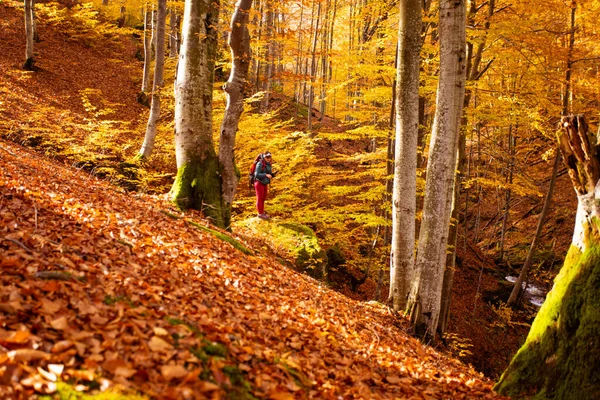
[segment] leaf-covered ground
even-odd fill
[[[205,223],[198,215],[180,215],[164,198],[127,194],[75,169],[46,160],[42,156],[6,142],[0,142],[0,261],[2,285],[0,291],[0,378],[2,395],[53,391],[57,381],[68,382],[79,390],[106,388],[116,384],[152,397],[167,398],[224,398],[226,393],[275,399],[308,398],[493,398],[490,383],[468,368],[431,350],[403,333],[403,323],[380,305],[353,301],[255,251],[252,257],[188,222]]]
[[[1,141],[0,259],[3,284],[0,311],[0,388],[22,385],[18,395],[51,390],[53,379],[72,382],[72,387],[88,392],[120,383],[154,397],[186,398],[183,388],[190,387],[197,397],[246,396],[266,398],[330,398],[425,397],[426,387],[431,386],[430,398],[483,397],[490,392],[473,390],[464,382],[481,378],[453,361],[443,361],[400,333],[404,322],[389,315],[380,305],[355,303],[285,269],[267,255],[267,250],[252,241],[244,244],[267,258],[251,258],[188,222],[205,223],[188,215],[184,218],[161,199],[138,196],[139,208],[116,188],[99,183],[83,172],[71,183],[72,168],[65,171],[18,147]],[[135,101],[141,79],[141,62],[134,57],[140,39],[115,33],[109,25],[94,30],[81,23],[91,10],[78,7],[68,10],[51,3],[38,3],[41,41],[35,44],[38,72],[23,72],[24,40],[21,2],[0,0],[0,136],[99,175],[101,168],[124,161],[140,145],[147,111]],[[500,271],[483,265],[485,257],[465,245],[458,248],[461,260],[454,287],[449,348],[490,376],[497,376],[517,349],[527,327],[514,325],[515,315],[499,321],[484,294],[497,288]],[[562,210],[568,222],[552,224],[552,238],[569,242],[572,215]],[[98,228],[76,215],[95,213],[106,226]],[[456,376],[456,383],[445,384],[442,372],[436,375],[436,367]],[[283,296],[263,300],[256,292],[274,295],[282,290]],[[533,217],[523,232],[533,232],[536,221]],[[368,281],[354,297],[373,298],[363,293]],[[432,361],[408,357],[421,352]],[[573,198],[572,187],[565,175],[567,192]],[[293,324],[284,322],[288,315],[299,320]],[[36,183],[36,175],[48,180],[43,184]],[[312,344],[305,345],[303,335],[309,335]],[[400,389],[414,384],[414,393]],[[50,223],[48,213],[54,213],[57,220]],[[222,270],[223,277],[207,279]],[[442,396],[442,390],[458,389]],[[498,213],[490,203],[489,213]],[[182,234],[181,244],[173,237]],[[189,269],[193,259],[197,270]],[[218,252],[212,262],[210,252]]]

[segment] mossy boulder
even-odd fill
[[[251,218],[235,224],[251,230],[256,236],[261,238],[270,244],[272,248],[279,250],[283,252],[282,256],[293,259],[294,266],[299,271],[321,280],[326,279],[329,271],[327,252],[321,248],[316,235],[312,229],[302,224],[287,222],[278,222],[273,220],[267,221],[256,218]]]
[[[552,290],[548,295],[533,324],[525,343],[515,356],[495,388],[500,393],[515,398],[550,399],[585,399],[600,398],[600,318],[600,245],[595,243],[582,254],[577,247],[572,246]]]

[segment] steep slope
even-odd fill
[[[206,225],[204,220],[179,214],[165,199],[143,195],[127,195],[75,169],[58,165],[24,149],[2,141],[0,152],[0,265],[2,269],[0,351],[2,394],[54,391],[48,372],[49,364],[65,366],[61,377],[82,389],[120,385],[153,397],[211,397],[215,394],[238,390],[243,376],[252,395],[263,398],[386,398],[420,396],[431,398],[494,398],[489,382],[456,361],[444,357],[403,333],[402,324],[380,306],[352,301],[256,252],[251,257],[187,221],[193,218],[197,224]]]
[[[102,168],[115,165],[135,153],[141,144],[148,111],[135,101],[140,88],[142,63],[135,58],[139,40],[135,38],[136,31],[125,35],[110,24],[103,23],[94,18],[95,12],[87,5],[79,5],[69,9],[57,3],[41,3],[37,5],[38,28],[40,40],[34,44],[37,71],[33,72],[22,70],[25,45],[22,3],[9,0],[0,0],[0,106],[0,137],[40,149],[50,156],[65,159],[89,171],[102,175]]]
[[[125,37],[111,26],[100,24],[92,29],[83,22],[95,20],[88,17],[91,10],[80,5],[70,10],[57,7],[52,3],[43,3],[44,11],[39,13],[41,42],[35,44],[38,69],[35,73],[21,71],[25,43],[22,23],[22,3],[10,0],[0,0],[0,129],[0,136],[34,148],[41,152],[98,175],[108,166],[114,167],[134,154],[142,139],[146,110],[135,101],[141,79],[141,64],[135,57],[139,40],[130,33]],[[498,282],[507,275],[515,273],[517,265],[496,268],[475,257],[465,244],[458,249],[462,261],[457,270],[447,348],[491,377],[498,376],[518,348],[529,328],[520,322],[527,319],[519,315],[503,314],[511,310],[490,307],[508,294],[505,287],[503,295],[486,296],[486,292],[498,292],[501,288]],[[550,216],[551,221],[545,230],[544,250],[551,258],[547,264],[554,264],[554,254],[560,254],[569,242],[573,216],[573,190],[564,174],[558,184],[568,189],[555,194],[555,207]],[[515,200],[510,233],[506,243],[512,254],[523,253],[537,222],[539,198]],[[481,226],[488,226],[480,236],[486,239],[476,245],[491,247],[485,254],[494,257],[493,245],[498,236],[496,223],[502,216],[495,201],[484,203]],[[328,160],[338,152],[364,153],[364,145],[356,141],[330,141],[315,148],[318,166],[328,166]],[[357,299],[372,299],[376,283],[369,279],[353,293],[346,270],[342,276],[330,275],[339,291]],[[238,194],[239,208],[252,209],[253,195],[240,190]],[[173,168],[173,162],[156,163],[155,158],[150,167],[166,172]],[[339,126],[339,121],[325,119],[324,127],[333,130],[347,128]],[[275,197],[288,189],[278,182],[271,188]],[[552,275],[547,266],[533,273]],[[544,191],[544,183],[538,178],[539,191]],[[470,215],[467,222],[473,226],[475,217]],[[109,294],[107,302],[120,298]],[[532,174],[537,177],[546,176],[538,171]],[[172,152],[163,158],[173,159]],[[537,169],[548,169],[542,163]],[[474,236],[472,226],[468,235]],[[492,194],[485,199],[498,197]],[[290,113],[284,120],[292,118]],[[385,300],[385,289],[381,301]]]

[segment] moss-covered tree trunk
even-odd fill
[[[171,192],[173,200],[183,208],[191,208],[200,210],[218,226],[225,227],[229,225],[228,214],[224,211],[221,186],[221,165],[214,149],[212,138],[212,91],[216,50],[216,32],[218,12],[218,2],[210,0],[186,0],[183,21],[183,39],[180,54],[175,85],[175,142],[178,173]]]
[[[598,139],[588,128],[583,116],[562,117],[563,130],[558,135],[558,142],[578,198],[578,205],[575,229],[572,244],[563,266],[555,281],[554,286],[535,319],[525,343],[516,355],[496,386],[498,392],[516,398],[524,397],[539,399],[600,399],[600,308],[600,164],[596,148]]]

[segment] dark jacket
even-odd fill
[[[272,167],[271,163],[262,158],[256,165],[255,173],[255,177],[257,181],[267,186],[270,182],[270,179],[265,175],[270,174],[272,175]]]

